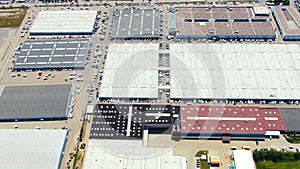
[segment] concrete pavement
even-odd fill
[[[196,165],[195,154],[200,150],[208,150],[210,155],[216,155],[220,156],[220,158],[222,165],[217,168],[224,169],[228,169],[228,166],[233,162],[231,158],[232,151],[230,147],[235,146],[239,149],[243,146],[250,146],[251,150],[252,151],[256,149],[263,148],[283,148],[287,149],[291,145],[296,148],[300,149],[300,144],[291,144],[287,142],[283,136],[280,136],[279,139],[274,138],[271,140],[268,138],[265,139],[265,141],[259,141],[259,143],[257,146],[255,141],[237,140],[232,140],[229,144],[225,143],[222,143],[222,140],[181,140],[177,142],[171,140],[171,135],[156,135],[150,134],[149,139],[148,146],[152,146],[167,147],[173,148],[174,154],[182,155],[187,158],[187,169],[195,169]]]

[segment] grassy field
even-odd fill
[[[19,27],[23,20],[26,14],[27,10],[27,9],[18,8],[15,8],[11,9],[0,9],[0,28],[11,27]]]
[[[282,152],[272,149],[269,151],[256,151],[258,150],[253,151],[253,156],[254,160],[256,163],[256,168],[259,169],[299,169],[300,163],[300,153],[296,152]]]
[[[205,161],[201,159],[200,162],[201,169],[210,169],[210,166],[207,161]],[[201,157],[201,155],[207,155],[208,153],[208,151],[206,150],[202,150],[198,151],[195,155],[195,157]]]
[[[195,155],[195,157],[201,157],[201,155],[205,155],[208,154],[208,150],[202,150],[198,151]]]
[[[299,169],[300,165],[300,161],[290,162],[277,162],[277,163],[270,161],[261,161],[257,163],[256,164],[256,168],[259,169]]]

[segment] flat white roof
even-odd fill
[[[268,136],[280,136],[280,131],[266,131],[265,135]]]
[[[142,140],[93,140],[89,140],[86,154],[83,165],[83,169],[139,169],[186,169],[186,158],[179,156],[173,156],[172,148],[150,147],[142,147]]]
[[[86,113],[89,114],[93,114],[94,109],[94,105],[87,105],[86,109]]]
[[[210,44],[171,44],[170,47],[171,52],[170,57],[170,72],[171,98],[215,98],[260,99],[296,99],[300,98],[300,78],[296,78],[300,76],[300,50],[299,45],[295,44]]]
[[[0,147],[1,151],[0,156],[0,168],[7,169],[18,169],[22,168],[33,169],[59,169],[60,165],[61,155],[63,150],[66,137],[67,133],[67,130],[48,130],[40,129],[42,130],[34,129],[0,129],[0,138],[1,142]]]
[[[269,11],[267,7],[253,7],[254,13],[254,14],[263,15],[268,15],[269,13]]]
[[[40,11],[30,31],[31,34],[81,34],[92,33],[95,20],[97,15],[97,11],[79,11],[74,10],[74,11]]]
[[[255,163],[253,159],[251,151],[247,150],[233,150],[233,155],[234,159],[235,169],[256,169]]]
[[[123,98],[158,98],[158,49],[158,44],[147,44],[137,43],[135,44],[111,44],[109,47],[103,75],[102,83],[100,91],[100,97]]]

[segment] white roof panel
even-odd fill
[[[300,80],[297,78],[300,74],[300,53],[298,44],[209,44],[170,44],[170,56],[171,98],[227,98],[260,99],[296,99],[300,98],[299,92],[293,91],[300,91]],[[207,89],[208,92],[203,93],[202,89]]]
[[[235,169],[256,169],[254,161],[252,157],[252,155],[251,151],[247,150],[233,150],[233,155],[234,159]]]
[[[0,147],[1,151],[0,156],[0,168],[7,169],[18,169],[22,168],[33,169],[56,169],[60,168],[60,161],[62,153],[66,139],[67,134],[67,130],[53,130],[21,129],[0,129],[0,138],[1,142]]]
[[[265,135],[268,136],[280,136],[280,131],[266,131]]]
[[[97,11],[40,11],[30,31],[31,34],[44,34],[42,33],[49,34],[69,34],[92,33],[94,25],[95,20],[97,15]]]
[[[86,112],[88,114],[93,114],[94,109],[94,105],[87,105]]]
[[[103,76],[100,93],[100,97],[105,98],[158,98],[158,58],[158,44],[147,44],[137,43],[135,44],[112,44],[109,46],[108,53],[103,74]]]
[[[268,11],[267,7],[253,7],[254,13],[257,15],[269,15],[269,9]]]
[[[142,169],[154,169],[152,168],[161,169],[174,169],[172,168],[181,169],[186,169],[186,158],[181,156],[174,156],[171,148],[153,147],[143,147],[142,140],[97,140],[93,139],[88,141],[88,146],[83,165],[83,169],[97,169],[101,168],[108,169]]]

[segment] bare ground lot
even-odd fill
[[[11,27],[19,27],[23,20],[26,14],[27,9],[3,9],[5,10],[0,10],[1,15],[0,16],[0,28]]]
[[[8,33],[11,28],[0,28],[0,47],[1,45],[4,41],[4,40],[6,37]]]

